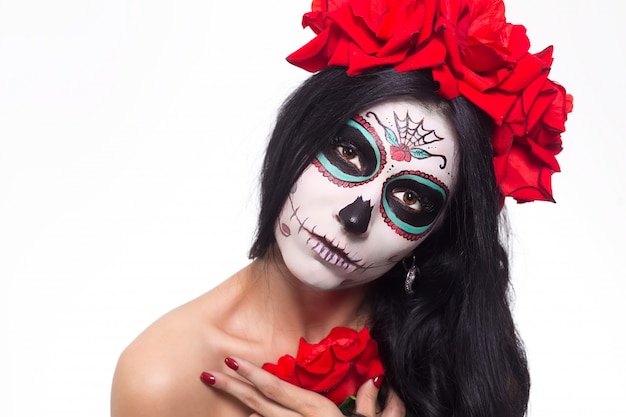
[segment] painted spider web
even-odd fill
[[[414,149],[420,146],[422,146],[444,139],[441,137],[437,136],[434,130],[425,129],[423,125],[423,118],[417,123],[411,119],[408,113],[404,119],[400,119],[394,111],[394,116],[395,122],[399,136],[399,143],[407,145],[409,149]]]

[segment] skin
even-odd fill
[[[341,187],[315,165],[303,176],[318,193],[308,192],[297,197],[296,202],[302,212],[315,207],[307,216],[320,228],[324,227],[370,264],[384,266],[373,268],[339,268],[326,260],[307,243],[307,237],[293,228],[290,237],[281,233],[281,222],[293,220],[289,200],[277,222],[277,244],[265,258],[257,259],[210,291],[164,315],[142,332],[121,354],[113,378],[111,401],[111,417],[205,416],[325,417],[342,416],[336,406],[321,395],[301,389],[278,379],[260,368],[265,362],[274,362],[284,354],[295,355],[300,337],[312,343],[320,341],[337,325],[357,329],[367,326],[370,313],[364,300],[369,284],[405,255],[411,252],[436,225],[437,215],[425,232],[414,238],[386,222],[380,209],[385,181],[404,170],[425,172],[438,178],[449,190],[453,190],[456,165],[454,151],[455,141],[447,121],[413,101],[398,99],[376,106],[362,113],[381,138],[385,138],[385,126],[394,128],[394,111],[402,117],[407,114],[415,121],[423,120],[443,138],[426,147],[431,154],[446,155],[447,162],[443,168],[442,157],[415,158],[396,160],[391,158],[391,144],[382,139],[381,144],[388,161],[380,166],[380,172],[359,187]],[[367,416],[401,417],[405,414],[403,403],[392,394],[384,410],[378,410],[376,404],[377,386],[369,380],[357,393],[357,412]],[[338,211],[355,201],[358,195],[375,207],[363,231],[347,231]],[[234,369],[225,363],[225,358],[233,358],[238,365]],[[319,281],[307,278],[314,273],[323,275]],[[367,111],[374,111],[378,119],[367,115]],[[390,251],[380,250],[380,246],[393,247]]]
[[[288,267],[299,279],[313,287],[326,290],[361,285],[376,279],[413,251],[434,228],[437,220],[445,208],[446,196],[455,185],[456,173],[454,132],[448,121],[435,111],[430,110],[413,100],[401,98],[376,105],[356,116],[329,148],[322,152],[295,183],[279,217],[275,234],[278,245]],[[346,227],[344,218],[362,217],[354,228]],[[402,135],[407,127],[416,134]],[[428,204],[422,194],[429,194]],[[410,150],[422,158],[411,155]]]

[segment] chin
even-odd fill
[[[321,271],[315,268],[308,269],[304,271],[300,268],[289,268],[291,272],[297,279],[299,281],[309,287],[321,290],[330,290],[339,289],[345,278],[330,274],[326,271]]]
[[[322,270],[314,268],[307,271],[292,271],[292,273],[299,281],[312,288],[327,291],[340,290],[357,287],[374,281],[377,277],[368,276],[364,276],[358,273],[348,276],[341,274],[334,274],[330,271],[322,266]]]

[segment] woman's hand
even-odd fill
[[[339,417],[343,416],[337,405],[320,394],[298,387],[282,380],[247,361],[237,358],[226,358],[225,363],[249,382],[245,382],[224,373],[216,372],[203,372],[201,376],[202,381],[207,385],[225,392],[233,396],[256,412],[249,417]],[[377,401],[378,389],[373,380],[369,380],[358,390],[356,404],[356,415],[368,417],[404,417],[405,411],[403,402],[392,392],[384,411],[377,411]]]

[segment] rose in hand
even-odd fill
[[[333,329],[328,336],[316,344],[311,344],[301,338],[296,357],[285,355],[280,358],[276,364],[265,363],[263,369],[292,384],[321,394],[338,405],[344,402],[347,398],[355,396],[359,387],[369,379],[373,379],[377,383],[382,382],[383,368],[378,352],[377,344],[371,337],[367,328],[357,331],[347,328],[339,327]]]

